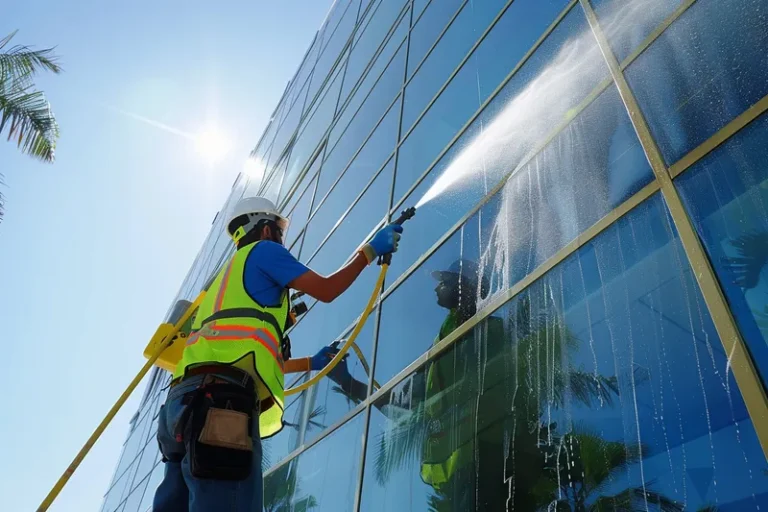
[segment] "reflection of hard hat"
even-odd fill
[[[477,287],[480,274],[480,269],[477,263],[470,260],[463,259],[459,259],[452,264],[447,271],[433,271],[432,276],[439,281],[448,281],[452,279],[460,279],[467,280],[472,287]],[[481,296],[486,296],[490,287],[489,279],[485,274],[482,278]]]
[[[259,222],[263,220],[268,220],[276,222],[279,228],[285,231],[289,224],[289,219],[285,217],[277,211],[275,204],[267,198],[259,197],[244,198],[239,201],[230,215],[227,227],[227,232],[234,241],[238,242],[243,236],[256,227]]]

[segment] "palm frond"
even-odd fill
[[[8,140],[14,140],[23,153],[48,162],[53,162],[55,155],[56,140],[59,134],[58,126],[49,104],[42,92],[32,90],[30,87],[4,90],[0,86],[0,135],[8,126]]]
[[[383,485],[388,481],[392,473],[407,464],[421,457],[426,428],[423,403],[413,411],[409,412],[397,420],[380,434],[377,442],[378,448],[374,459],[375,475],[378,482]]]
[[[0,52],[0,81],[4,82],[13,77],[31,77],[41,71],[48,71],[58,74],[62,70],[57,61],[58,60],[55,54],[55,48],[50,48],[39,50],[35,50],[30,47],[21,45],[16,45],[7,50]],[[0,50],[4,49],[18,32],[15,31],[0,40]]]

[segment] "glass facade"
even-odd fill
[[[768,2],[760,0],[336,0],[253,152],[258,175],[239,175],[176,299],[192,300],[233,251],[223,226],[234,204],[243,196],[260,194],[274,199],[293,221],[285,239],[293,254],[320,273],[332,273],[379,227],[406,206],[419,205],[394,258],[379,303],[346,362],[353,380],[338,385],[328,379],[287,401],[283,431],[264,442],[265,511],[747,511],[768,509],[768,156]],[[102,512],[148,512],[163,470],[155,439],[157,413],[170,377],[157,369],[151,375],[102,506]],[[349,333],[372,290],[378,270],[368,268],[346,294],[330,304],[313,303],[290,333],[294,355],[310,354]],[[310,376],[288,378],[292,386]]]

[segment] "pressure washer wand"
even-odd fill
[[[400,216],[391,223],[393,224],[402,225],[408,220],[414,217],[416,213],[416,207],[410,207],[402,211]],[[392,258],[392,253],[385,255],[379,259],[378,264],[381,265],[383,264],[390,265]]]

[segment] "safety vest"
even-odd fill
[[[476,379],[475,344],[465,341],[454,345],[453,357],[443,356],[432,363],[428,369],[425,401],[426,437],[422,452],[421,477],[423,481],[438,490],[450,480],[458,470],[473,463],[475,454],[475,444],[478,433],[478,414],[477,407],[478,383]],[[486,320],[488,327],[486,350],[498,353],[504,341],[503,326],[499,318],[490,317]],[[452,309],[441,327],[436,343],[446,337],[462,323],[458,312]],[[466,380],[465,370],[471,367],[472,378]],[[504,410],[504,406],[501,402],[498,408],[500,412]],[[492,421],[495,417],[481,419]]]
[[[182,377],[190,367],[211,363],[232,365],[250,373],[256,382],[258,397],[262,404],[259,420],[261,437],[266,438],[278,433],[282,428],[284,401],[284,369],[280,342],[290,309],[287,289],[283,291],[279,306],[262,306],[249,296],[244,286],[244,271],[247,257],[259,241],[237,250],[226,266],[218,274],[206,294],[197,312],[192,328],[193,332],[189,337],[173,377]]]

